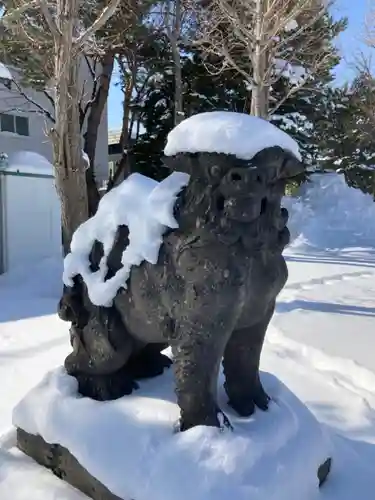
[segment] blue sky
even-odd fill
[[[369,11],[370,4],[370,0],[337,0],[333,12],[334,17],[348,17],[349,22],[347,30],[340,36],[337,44],[343,57],[341,64],[335,70],[336,76],[338,83],[342,83],[353,77],[353,70],[351,64],[360,50],[365,52],[369,50],[364,45],[363,40],[365,33],[365,25],[366,15]]]
[[[347,30],[340,37],[337,43],[342,55],[344,59],[339,66],[335,70],[337,82],[340,84],[352,78],[353,71],[349,64],[354,60],[357,53],[361,50],[366,50],[363,43],[365,17],[369,9],[369,4],[370,0],[337,0],[332,13],[337,17],[345,16],[349,18],[349,25]],[[122,106],[123,94],[119,88],[112,84],[108,104],[109,129],[117,129],[121,127],[122,119]],[[116,82],[118,78],[115,73],[113,81]]]

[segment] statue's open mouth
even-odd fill
[[[267,227],[272,226],[278,231],[283,232],[288,221],[288,211],[280,206],[287,180],[297,175],[302,167],[301,163],[294,159],[280,166],[272,166],[268,168],[248,167],[238,167],[230,169],[221,181],[217,191],[216,200],[216,208],[223,216],[229,220],[250,224],[258,219],[261,226],[263,220]]]
[[[226,198],[223,194],[219,193],[216,199],[216,209],[223,214],[224,218],[244,223],[251,223],[259,218],[269,223],[272,219],[278,230],[282,230],[286,225],[288,221],[288,213],[286,209],[281,206],[281,196],[270,197],[251,194],[248,196],[233,196]]]

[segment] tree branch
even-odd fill
[[[51,104],[54,110],[55,107],[55,103],[53,97],[46,91],[48,90],[43,90],[43,93],[47,99],[48,99]]]
[[[39,6],[52,35],[55,42],[56,43],[62,35],[55,21],[52,16],[47,3],[46,0],[37,0],[37,5]]]
[[[3,15],[1,19],[1,23],[5,26],[9,23],[18,22],[23,13],[37,4],[37,0],[32,0],[34,1],[27,2],[19,7],[10,10]]]
[[[31,104],[34,106],[43,114],[53,123],[55,123],[55,119],[52,114],[41,105],[35,101],[26,94],[18,83],[14,79],[12,83],[13,83],[17,89],[17,92]]]
[[[81,36],[77,38],[74,44],[75,51],[79,51],[82,47],[90,38],[94,33],[98,30],[112,17],[118,6],[121,0],[111,0],[107,7],[104,8],[99,16],[95,21]]]

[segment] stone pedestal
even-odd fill
[[[61,369],[51,373],[21,401],[14,411],[14,423],[17,427],[17,445],[22,451],[94,500],[220,500],[233,497],[237,500],[263,500],[267,498],[297,500],[312,497],[314,492],[325,480],[330,470],[330,443],[313,415],[280,381],[268,374],[262,374],[262,380],[266,389],[274,400],[266,414],[258,411],[249,419],[240,419],[225,404],[225,394],[219,390],[219,402],[231,421],[234,431],[199,426],[183,433],[173,433],[173,425],[178,417],[178,408],[174,401],[172,373],[144,383],[134,394],[112,402],[100,403],[77,395],[76,381]]]
[[[39,436],[35,436],[20,429],[17,429],[17,445],[19,449],[27,455],[31,457],[39,464],[51,470],[56,476],[65,481],[94,500],[123,500],[112,493],[86,470],[67,449],[57,444],[49,444],[45,442],[43,438]]]

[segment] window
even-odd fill
[[[16,133],[23,136],[29,136],[29,121],[27,117],[15,116],[15,125]]]
[[[13,115],[6,114],[2,114],[0,115],[1,123],[1,131],[11,132],[15,132],[15,128],[14,117]]]
[[[17,116],[9,114],[1,113],[0,116],[0,130],[3,132],[10,132],[15,133],[19,135],[25,136],[29,136],[29,118],[22,116]]]

